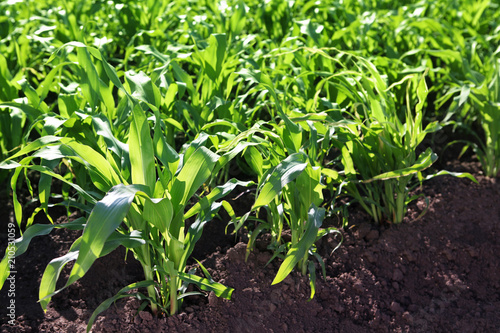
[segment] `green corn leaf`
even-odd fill
[[[160,61],[165,64],[168,64],[170,61],[170,57],[167,55],[160,53],[157,49],[150,45],[141,45],[136,47],[136,51],[137,50],[143,51],[146,54],[150,54],[152,55]]]
[[[41,173],[46,174],[53,178],[55,178],[72,187],[84,198],[91,203],[95,203],[96,202],[95,198],[79,186],[61,176],[61,175],[54,172],[52,170],[40,165],[25,165],[26,160],[30,160],[34,157],[27,157],[21,161],[22,164],[17,163],[10,161],[5,161],[6,163],[5,167],[8,168],[13,165],[17,168],[12,176],[11,181],[11,185],[13,197],[14,210],[15,216],[20,229],[23,218],[22,207],[17,198],[17,180],[21,173],[24,169],[28,169],[40,172]],[[1,164],[0,168],[2,168]]]
[[[50,261],[45,270],[42,276],[40,284],[39,292],[40,304],[45,313],[48,303],[50,302],[50,298],[45,298],[45,296],[49,295],[55,290],[57,281],[63,268],[64,268],[66,264],[77,259],[79,253],[79,249],[81,238],[78,238],[72,245],[70,249],[66,255],[54,259]]]
[[[231,14],[230,27],[231,34],[233,39],[241,33],[245,26],[246,22],[246,14],[247,14],[245,6],[246,6],[244,1],[240,0],[234,7],[235,9],[232,15]]]
[[[150,132],[150,128],[144,111],[137,104],[133,109],[133,119],[130,125],[130,133],[128,142],[131,166],[132,183],[145,185],[149,188],[148,195],[152,195],[155,187],[156,179],[156,172],[154,156],[154,150],[153,143]]]
[[[309,261],[308,264],[309,280],[310,290],[310,296],[309,301],[313,299],[315,294],[316,288],[315,281],[316,283],[316,269],[313,261]]]
[[[212,174],[216,174],[234,158],[248,147],[255,146],[259,145],[257,144],[259,143],[244,141],[239,141],[234,148],[228,151],[221,156],[217,162]]]
[[[51,70],[40,84],[36,90],[36,91],[39,96],[42,101],[46,98],[53,83],[52,83],[56,75],[60,73],[62,67],[72,64],[71,62],[62,62],[58,64],[58,65],[51,69]]]
[[[109,237],[120,225],[127,214],[131,204],[137,192],[141,191],[146,193],[147,187],[140,185],[130,185],[126,186],[121,184],[115,186],[107,193],[105,197],[96,204],[89,217],[85,228],[82,237],[79,256],[71,272],[65,287],[66,287],[82,277],[88,270],[96,259],[100,256],[106,242]]]
[[[144,205],[143,218],[156,227],[167,240],[168,237],[168,231],[173,215],[173,209],[172,204],[170,200],[166,198],[158,199],[152,199],[146,198]]]
[[[477,184],[479,184],[479,183],[474,176],[469,173],[463,172],[454,172],[443,170],[442,170],[430,175],[428,175],[421,180],[428,180],[438,176],[447,175],[460,178],[466,178],[472,181]]]
[[[25,127],[27,116],[20,110],[15,108],[5,109],[0,108],[0,160],[2,160],[12,153],[10,152],[13,148],[21,146],[23,138],[22,138],[25,131]]]
[[[163,133],[161,125],[161,118],[159,112],[155,112],[155,116],[156,120],[154,128],[154,135],[153,140],[155,147],[155,154],[160,161],[161,161],[164,166],[168,166],[175,163],[179,160],[179,155],[167,142]],[[176,172],[174,171],[172,174]]]
[[[47,61],[50,62],[56,57],[60,50],[68,46],[75,47],[79,49],[84,49],[85,52],[79,51],[79,60],[84,62],[80,62],[80,66],[84,68],[88,65],[91,68],[90,79],[88,74],[82,69],[81,74],[84,78],[84,82],[85,88],[90,95],[98,96],[102,97],[99,93],[102,88],[107,86],[102,83],[96,73],[95,67],[89,56],[89,54],[100,61],[110,81],[127,96],[130,101],[134,102],[135,100],[125,88],[121,82],[116,71],[102,56],[99,50],[95,48],[86,45],[80,42],[72,42],[68,42],[57,49]],[[106,101],[110,97],[106,97],[102,100]],[[105,103],[109,106],[110,102]],[[91,103],[95,105],[95,102]]]
[[[340,174],[336,171],[332,169],[326,168],[322,168],[321,171],[322,174],[330,178],[334,181],[336,182],[340,182]]]
[[[194,259],[197,263],[205,276],[205,277],[211,281],[213,280],[212,277],[208,271],[202,263],[196,259]]]
[[[161,124],[161,118],[159,112],[155,110],[155,115],[156,121],[154,127],[154,135],[153,140],[155,155],[160,162],[166,167],[164,173],[158,172],[158,173],[163,183],[165,189],[168,183],[176,172],[178,165],[180,161],[179,155],[167,142],[165,136],[162,131]]]
[[[195,153],[198,148],[207,146],[207,142],[210,138],[210,136],[206,133],[203,132],[199,133],[195,139],[190,142],[188,146],[185,150],[183,157],[183,161],[185,162],[190,159],[191,155]]]
[[[285,159],[276,167],[267,180],[265,180],[264,184],[251,210],[253,210],[266,205],[278,195],[287,184],[297,178],[307,166],[307,156],[302,153],[294,153]]]
[[[29,119],[34,120],[42,116],[43,112],[37,108],[34,107],[27,104],[20,103],[14,102],[2,102],[0,105],[1,108],[5,108],[21,110],[23,112],[24,112]]]
[[[32,142],[27,145],[22,149],[15,154],[11,156],[7,159],[1,162],[0,163],[0,168],[6,169],[10,169],[15,168],[20,165],[18,163],[10,161],[29,153],[37,150],[51,143],[56,142],[62,138],[55,136],[44,136]]]
[[[249,80],[258,83],[267,89],[273,98],[275,102],[279,116],[285,124],[284,128],[277,128],[282,131],[282,138],[289,152],[295,153],[299,151],[302,139],[302,132],[299,126],[289,119],[282,109],[281,104],[272,81],[269,76],[262,72],[245,69],[237,73]]]
[[[428,95],[428,88],[425,81],[425,73],[420,79],[418,83],[417,90],[418,102],[416,106],[415,107],[415,112],[417,116],[422,114],[422,111],[423,107]],[[419,125],[420,125],[421,128],[421,122]]]
[[[224,184],[216,187],[207,195],[202,198],[192,207],[184,215],[184,219],[187,219],[195,215],[201,211],[207,208],[214,202],[224,197],[236,188],[236,186],[248,187],[254,185],[255,183],[251,181],[243,182],[233,178]]]
[[[317,207],[322,203],[323,197],[322,190],[324,186],[320,184],[321,174],[321,168],[314,168],[308,165],[305,169],[297,178],[295,183],[298,191],[300,200],[304,207],[308,208],[313,202]]]
[[[122,158],[125,165],[128,164],[128,153],[129,149],[127,145],[120,141],[114,136],[110,121],[108,118],[101,114],[92,117],[92,123],[96,131],[96,135],[103,138],[108,148],[115,153],[118,157]]]
[[[176,84],[183,83],[184,83],[190,95],[193,100],[193,102],[196,106],[198,103],[198,94],[196,91],[191,78],[175,61],[171,62],[172,67],[175,77],[179,82]]]
[[[189,199],[193,196],[196,191],[210,176],[210,174],[220,156],[201,146],[190,156],[177,176],[174,180],[171,191],[172,201],[176,214],[183,208]]]
[[[262,222],[255,227],[250,236],[249,239],[246,250],[245,257],[245,261],[247,261],[251,251],[254,247],[255,242],[260,233],[266,229],[269,229],[270,227],[267,222]],[[273,256],[266,265],[273,259],[278,255],[279,251],[275,251],[275,253]],[[281,244],[284,245],[286,244]]]
[[[95,150],[70,138],[61,138],[61,142],[65,144],[72,149],[76,153],[71,156],[65,156],[68,157],[77,157],[79,162],[86,165],[90,172],[90,175],[97,187],[104,192],[106,192],[113,186],[124,182],[118,170],[114,169],[113,167],[107,159]]]
[[[212,34],[209,38],[208,42],[209,46],[203,52],[202,58],[204,62],[204,67],[205,71],[211,80],[215,82],[218,78],[222,70],[222,66],[225,56],[227,44],[226,38],[226,34]]]
[[[47,218],[53,223],[52,219],[48,213],[48,207],[49,199],[51,195],[51,191],[52,177],[44,173],[41,173],[38,185],[39,198],[40,204],[46,214]],[[58,164],[58,160],[42,160],[41,165],[49,169],[53,170]]]
[[[110,67],[108,63],[104,60],[99,50],[79,42],[69,42],[57,49],[51,56],[47,62],[51,62],[56,56],[59,51],[64,48],[70,46],[77,48],[78,67],[80,76],[79,84],[83,94],[89,103],[94,111],[98,105],[98,101],[101,100],[109,111],[114,110],[114,101],[109,88],[100,78],[95,65],[90,56],[91,55],[105,64]]]
[[[207,222],[211,221],[222,205],[220,202],[214,202],[208,207],[199,213],[195,221],[189,228],[186,237],[184,241],[184,252],[181,259],[179,263],[179,268],[184,268],[186,264],[188,258],[191,254],[195,247],[196,243],[200,238],[202,234],[203,228]]]
[[[283,141],[289,152],[295,153],[299,151],[302,141],[302,131],[299,125],[296,124],[292,121],[289,118],[279,107],[278,109],[279,117],[282,119],[285,125],[283,128],[277,130],[282,132],[282,137]],[[278,106],[279,101],[277,96],[274,90],[271,95],[275,96],[276,102]]]
[[[25,78],[24,78],[17,82],[20,85],[23,92],[26,96],[30,104],[34,107],[40,110],[45,114],[49,113],[48,112],[48,108],[46,104],[42,101],[41,101],[39,96],[37,92],[36,91]]]
[[[317,208],[313,203],[308,213],[308,219],[305,233],[304,234],[297,244],[296,244],[289,250],[272,283],[272,285],[279,283],[285,279],[290,273],[300,260],[302,260],[316,240],[318,230],[321,226],[324,220],[325,210],[324,208]]]
[[[123,85],[119,78],[117,73],[114,67],[111,66],[107,61],[103,60],[102,59],[102,64],[105,71],[108,77],[113,84],[124,93],[131,102],[134,102],[134,99]]]
[[[244,156],[247,162],[250,166],[254,172],[256,172],[260,179],[261,176],[262,178],[263,172],[263,167],[264,163],[262,155],[260,151],[255,147],[248,147],[246,151],[245,152]]]
[[[176,232],[180,229],[176,230],[169,230],[171,237],[167,241],[167,251],[168,257],[173,266],[172,265],[172,269],[175,269],[175,272],[183,270],[183,259],[186,252],[184,244],[185,238],[184,234],[180,234],[180,232]],[[173,271],[172,270],[168,272],[170,275]]]
[[[342,155],[342,165],[343,163],[345,173],[347,176],[356,174],[356,170],[355,170],[353,158],[354,154],[351,154],[351,150],[352,151],[354,147],[354,143],[352,141],[348,141],[341,149]]]
[[[32,156],[36,156],[48,159],[63,158],[72,158],[85,165],[88,169],[95,186],[102,191],[106,192],[113,186],[123,182],[122,178],[117,170],[116,171],[107,159],[89,146],[80,143],[70,138],[60,138],[60,142],[64,144],[63,146],[53,146],[56,148],[45,148],[42,150],[43,154],[39,151]]]
[[[154,111],[158,110],[158,108],[161,103],[161,98],[160,93],[158,89],[152,81],[146,74],[142,72],[136,73],[129,71],[124,74],[130,87],[132,92],[132,97],[144,102]]]
[[[175,102],[175,98],[178,92],[179,88],[177,84],[175,83],[171,83],[168,87],[167,93],[165,94],[163,103],[169,110],[173,106]],[[183,130],[182,126],[181,129],[182,130]]]
[[[378,175],[370,179],[362,181],[365,183],[368,183],[377,180],[383,180],[402,177],[407,176],[418,173],[431,166],[437,159],[437,155],[433,153],[429,147],[425,152],[421,154],[416,162],[410,167],[388,172]]]
[[[233,208],[229,202],[223,199],[221,203],[224,208],[226,212],[229,216],[231,220],[231,223],[235,223],[237,219],[236,215]]]
[[[78,48],[77,50],[79,65],[82,67],[79,67],[79,71],[81,79],[79,84],[86,99],[90,104],[93,110],[98,106],[97,102],[101,97],[101,89],[100,79],[94,64],[91,59],[87,47],[83,48]]]
[[[81,241],[81,237],[74,242],[66,255],[53,259],[47,266],[42,276],[42,279],[40,283],[39,293],[40,303],[44,311],[46,311],[47,306],[55,290],[57,281],[64,266],[71,261],[77,260],[79,253]],[[128,234],[122,234],[115,231],[107,240],[99,257],[102,257],[114,251],[118,246],[122,245],[128,248],[132,248],[147,244],[141,232],[135,230]]]
[[[79,230],[83,229],[85,225],[83,217],[73,221],[65,223],[61,223],[56,225],[50,224],[35,224],[26,229],[21,238],[16,239],[13,245],[15,250],[14,258],[15,258],[25,253],[28,248],[31,241],[34,237],[43,236],[48,234],[55,228],[66,228],[72,230]],[[8,265],[8,261],[9,257],[6,253],[0,264],[0,273],[0,290],[1,290],[5,281],[9,274],[10,270]]]
[[[178,272],[180,279],[185,282],[194,284],[198,286],[201,290],[206,291],[213,291],[217,297],[222,297],[229,300],[231,299],[231,296],[234,290],[233,288],[227,287],[219,283],[211,281],[211,280],[204,278],[191,274],[180,272]]]

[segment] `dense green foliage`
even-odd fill
[[[186,262],[205,225],[224,207],[236,229],[250,228],[249,252],[260,233],[271,232],[270,248],[283,262],[274,283],[282,281],[295,266],[310,277],[312,298],[316,269],[312,257],[324,264],[315,251],[315,241],[330,233],[339,233],[336,228],[321,228],[325,217],[344,211],[335,198],[346,195],[362,206],[377,223],[402,223],[412,188],[420,181],[447,171],[424,175],[438,157],[430,148],[421,146],[427,135],[448,126],[472,139],[461,143],[473,148],[487,176],[496,177],[500,170],[500,7],[495,1],[304,1],[86,1],[48,0],[43,2],[11,0],[0,3],[0,182],[10,179],[17,222],[23,236],[13,244],[17,255],[24,253],[32,237],[48,234],[54,227],[84,230],[66,256],[54,259],[45,270],[40,290],[41,305],[45,308],[55,290],[60,271],[68,262],[77,260],[65,287],[83,276],[95,260],[121,245],[129,248],[144,267],[145,281],[126,287],[96,310],[96,314],[136,287],[147,287],[148,295],[134,294],[150,303],[153,313],[175,313],[189,283],[227,298],[232,290],[214,282],[202,266],[203,278],[186,271]],[[82,219],[65,224],[44,226],[33,224],[33,216],[42,210],[48,214],[49,205],[59,205],[82,212]],[[238,186],[256,187],[255,203],[244,216],[236,216],[225,196]],[[24,183],[39,206],[31,217],[24,217],[17,190]],[[1,263],[0,287],[9,275],[6,255]],[[285,243],[281,233],[289,228],[292,240]],[[33,172],[41,174],[37,184],[31,184]],[[52,186],[55,179],[63,186]]]

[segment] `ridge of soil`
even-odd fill
[[[96,319],[92,332],[373,332],[494,332],[500,327],[500,185],[497,179],[483,178],[478,171],[478,163],[451,164],[452,170],[473,172],[480,184],[448,176],[434,178],[423,185],[423,190],[429,201],[428,211],[422,218],[416,219],[426,206],[424,198],[420,198],[410,206],[407,216],[401,225],[377,226],[370,223],[368,216],[358,209],[350,211],[350,226],[343,231],[344,240],[339,249],[330,254],[338,244],[338,237],[331,235],[318,242],[318,250],[326,265],[326,279],[322,278],[318,265],[315,298],[308,302],[310,290],[308,279],[295,272],[277,285],[270,285],[282,261],[276,260],[265,266],[272,254],[266,248],[265,234],[245,263],[246,243],[224,234],[225,222],[214,221],[207,225],[194,253],[208,270],[214,279],[235,289],[231,301],[219,299],[212,294],[207,297],[197,296],[186,299],[179,315],[166,318],[155,318],[147,311],[137,312],[141,302],[134,299],[122,299]],[[0,293],[1,332],[84,332],[87,320],[98,305],[126,285],[143,279],[141,266],[121,248],[99,260],[83,278],[54,297],[44,315],[38,303],[38,286],[45,267],[50,260],[66,253],[79,232],[57,229],[49,236],[34,238],[26,254],[16,258],[16,321],[10,326],[6,305],[10,302],[5,286]],[[11,205],[1,200],[0,236],[2,256],[5,248],[7,224],[13,220]],[[70,264],[61,273],[61,283],[65,282],[70,270]],[[57,222],[66,221],[66,216],[63,212]],[[333,225],[336,221],[325,221]]]

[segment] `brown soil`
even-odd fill
[[[310,290],[307,279],[294,272],[280,284],[270,286],[280,262],[264,266],[272,254],[266,250],[265,236],[245,263],[245,244],[223,234],[225,223],[214,221],[205,231],[195,251],[195,257],[202,260],[214,279],[235,288],[231,302],[211,296],[186,299],[180,314],[173,317],[156,319],[147,311],[136,312],[141,303],[133,299],[122,299],[100,316],[92,332],[496,332],[500,327],[500,184],[497,180],[480,177],[475,163],[463,163],[450,168],[474,171],[480,184],[447,176],[436,178],[424,184],[423,190],[430,202],[429,210],[421,219],[415,219],[426,205],[423,197],[412,204],[407,218],[402,225],[386,227],[372,225],[364,213],[356,209],[351,210],[351,226],[344,231],[344,241],[339,249],[330,256],[331,251],[337,244],[335,237],[324,238],[317,246],[326,264],[326,280],[318,277],[316,298],[308,302]],[[0,294],[2,332],[84,332],[88,318],[100,303],[126,285],[142,279],[141,266],[133,259],[124,260],[125,251],[119,249],[96,263],[85,277],[52,299],[45,316],[37,303],[38,285],[45,266],[53,258],[65,253],[79,232],[58,230],[51,235],[35,239],[26,254],[16,259],[16,318],[14,326],[9,325],[6,306],[10,300],[4,287]],[[9,208],[4,201],[0,220],[3,233],[9,220]],[[6,234],[0,233],[3,252]],[[68,275],[69,268],[62,273]]]

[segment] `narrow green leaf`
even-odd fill
[[[263,168],[264,164],[262,155],[260,151],[255,147],[248,147],[246,151],[245,152],[244,156],[247,162],[255,173],[257,174],[259,178],[262,177],[263,173]]]
[[[51,143],[56,142],[61,139],[60,137],[54,136],[44,136],[32,142],[27,145],[22,149],[15,154],[9,157],[7,160],[0,162],[0,168],[7,169],[15,168],[20,165],[15,162],[9,161],[24,155],[37,150]]]
[[[207,195],[200,199],[201,200],[188,210],[185,214],[183,219],[188,219],[201,211],[207,208],[214,202],[224,197],[236,188],[236,186],[248,187],[255,184],[253,181],[243,182],[233,178],[224,184],[216,187]]]
[[[266,205],[278,195],[287,184],[295,179],[307,166],[307,156],[302,153],[295,153],[283,160],[274,170],[267,180],[265,180],[264,184],[252,208],[252,210]]]
[[[108,192],[104,198],[97,203],[88,219],[87,224],[82,236],[79,256],[71,272],[68,280],[65,286],[66,287],[82,277],[88,270],[96,259],[100,257],[101,253],[108,238],[118,227],[124,219],[137,192],[141,191],[145,193],[146,187],[139,185],[130,185],[126,186],[121,184],[115,186]]]
[[[205,70],[208,75],[212,81],[216,81],[218,78],[222,70],[222,66],[225,56],[227,44],[226,38],[226,34],[212,34],[208,39],[209,47],[203,51],[203,59],[205,63]]]
[[[189,227],[186,237],[184,241],[184,252],[181,259],[180,263],[180,267],[185,267],[188,258],[191,254],[197,242],[200,238],[202,234],[203,228],[206,223],[212,220],[215,214],[217,213],[221,206],[221,203],[215,202],[211,204],[211,206],[206,208],[199,213],[197,217],[195,222]]]
[[[159,199],[152,199],[146,198],[144,205],[143,218],[156,227],[167,240],[168,237],[168,231],[173,215],[173,208],[171,203],[169,199],[165,198]]]
[[[145,113],[137,104],[133,109],[133,119],[130,125],[130,132],[128,141],[131,167],[132,183],[137,184],[145,185],[150,189],[146,193],[151,196],[155,188],[156,176],[156,172],[154,156],[154,149],[149,126]]]
[[[27,104],[20,103],[14,102],[2,102],[1,104],[0,102],[0,107],[4,108],[3,107],[12,109],[16,109],[20,110],[25,113],[27,117],[33,121],[44,114],[44,112],[34,107]]]
[[[434,174],[429,175],[422,179],[424,180],[428,180],[438,176],[447,175],[460,178],[466,178],[472,181],[477,184],[479,184],[479,183],[475,178],[474,176],[469,173],[463,172],[452,172],[444,170],[441,170]]]
[[[316,280],[316,269],[313,261],[309,261],[308,263],[309,281],[310,289],[311,289],[309,301],[313,299],[315,294],[316,288],[315,284]]]
[[[39,291],[40,304],[41,304],[43,310],[46,311],[47,306],[55,290],[57,281],[64,266],[71,261],[77,260],[79,253],[80,246],[82,238],[80,236],[72,245],[67,254],[58,258],[52,260],[47,266],[42,276]],[[115,232],[107,239],[100,256],[102,257],[114,251],[118,246],[122,245],[128,248],[132,248],[147,244],[143,237],[139,231],[134,230],[129,234],[123,234]]]
[[[154,112],[156,111],[161,103],[161,98],[160,93],[158,89],[149,77],[143,72],[135,73],[131,71],[124,73],[127,81],[131,88],[132,96],[137,99],[148,104]]]
[[[171,192],[172,198],[172,203],[177,214],[194,194],[199,187],[210,177],[212,170],[220,156],[202,146],[195,151],[184,164],[182,169],[174,180]]]
[[[67,254],[60,257],[54,259],[50,261],[46,268],[44,272],[40,283],[39,292],[40,304],[44,312],[47,310],[47,306],[50,301],[50,298],[44,298],[55,290],[57,281],[63,268],[64,268],[66,264],[77,259],[79,252],[81,238],[78,238],[72,245],[70,249]]]
[[[305,232],[297,244],[290,249],[287,254],[284,261],[280,267],[277,274],[272,283],[272,285],[279,283],[285,279],[290,273],[300,260],[302,260],[316,240],[317,233],[323,222],[325,213],[325,209],[321,208],[317,208],[313,203],[308,213],[308,220]]]
[[[321,174],[321,170],[318,168],[314,168],[308,165],[302,173],[297,177],[296,182],[296,186],[299,193],[299,197],[301,202],[304,206],[308,208],[313,203],[318,206],[322,203],[323,199],[322,191],[323,187],[320,182]]]
[[[63,223],[55,225],[51,224],[35,224],[26,229],[21,238],[16,239],[11,250],[15,250],[14,258],[19,256],[26,252],[32,239],[35,237],[46,235],[50,233],[54,228],[67,228],[73,230],[82,230],[85,224],[81,223],[85,221],[81,218],[67,223]],[[1,290],[6,279],[10,275],[10,270],[8,265],[8,261],[9,257],[6,253],[0,264],[0,273],[0,290]]]
[[[227,287],[219,283],[211,281],[208,279],[204,278],[191,274],[180,272],[178,272],[180,279],[185,282],[194,284],[198,286],[201,290],[206,291],[213,291],[217,297],[221,297],[230,300],[232,294],[234,290],[233,288]]]
[[[368,183],[377,180],[383,180],[402,177],[410,175],[415,174],[431,166],[437,159],[437,155],[433,153],[429,147],[425,152],[420,155],[418,160],[410,167],[392,171],[380,174],[370,179],[362,181],[365,183]]]
[[[179,154],[168,144],[164,134],[162,130],[160,113],[157,111],[155,111],[155,116],[154,135],[153,140],[155,155],[160,162],[166,167],[164,172],[166,176],[168,173],[168,177],[164,177],[163,182],[168,183],[172,178],[177,170],[178,165],[180,161]],[[158,173],[161,178],[160,171]]]

